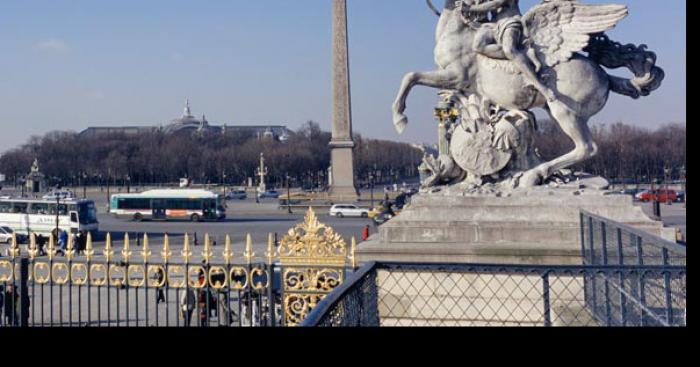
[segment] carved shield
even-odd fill
[[[497,173],[503,170],[508,164],[512,158],[512,152],[502,151],[492,147],[492,139],[493,133],[487,128],[483,126],[477,133],[472,133],[459,126],[454,129],[450,145],[451,154],[457,164],[466,171],[474,175],[481,176],[489,176]]]

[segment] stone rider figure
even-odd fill
[[[482,3],[478,0],[468,0],[462,2],[462,11],[483,20],[491,12],[493,22],[480,25],[474,39],[474,50],[487,57],[495,59],[509,59],[522,72],[527,82],[531,84],[551,102],[556,101],[556,96],[553,90],[545,85],[537,74],[541,66],[534,53],[530,54],[524,48],[524,26],[521,20],[522,15],[519,6],[519,0],[489,0]]]

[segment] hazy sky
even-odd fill
[[[0,136],[0,152],[25,142],[30,135],[55,130],[82,130],[89,126],[161,124],[180,116],[186,97],[191,99],[194,114],[206,113],[211,124],[285,124],[294,129],[307,120],[316,120],[330,131],[330,49],[331,39],[330,0],[206,0],[202,1],[182,0],[1,0],[0,5],[0,105],[3,127]],[[399,137],[392,128],[390,108],[401,79],[406,72],[433,69],[434,28],[437,20],[421,0],[349,0],[350,42],[354,129],[365,136],[413,142],[434,142],[437,136],[431,111],[437,99],[435,90],[420,88],[410,97],[408,113],[412,122],[404,136]],[[625,43],[645,43],[658,54],[658,64],[667,71],[667,79],[661,90],[641,101],[615,96],[594,122],[622,121],[652,128],[666,122],[686,122],[686,3],[681,0],[615,0],[629,5],[631,15],[609,34],[614,40]],[[522,0],[523,10],[535,4],[537,0]],[[598,3],[610,1],[584,0]],[[629,75],[621,69],[617,74]]]

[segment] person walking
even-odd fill
[[[67,249],[68,237],[68,232],[64,230],[60,232],[58,242],[58,251],[64,256]]]
[[[155,279],[158,285],[164,284],[162,286],[157,289],[157,296],[156,303],[158,306],[161,302],[166,303],[167,303],[165,296],[164,288],[165,274],[162,268],[158,267],[155,275]]]
[[[184,326],[187,327],[191,326],[192,315],[196,305],[197,300],[196,295],[194,289],[189,288],[183,292],[181,297],[180,304],[180,318],[184,320]]]

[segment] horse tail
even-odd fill
[[[616,93],[637,99],[643,96],[647,96],[660,87],[665,77],[665,72],[661,68],[656,66],[657,57],[655,53],[647,50],[647,45],[636,46],[632,44],[624,45],[610,40],[608,36],[602,33],[593,36],[589,45],[585,50],[593,61],[607,68],[614,69],[626,66],[636,77],[629,79],[609,75],[611,90]]]

